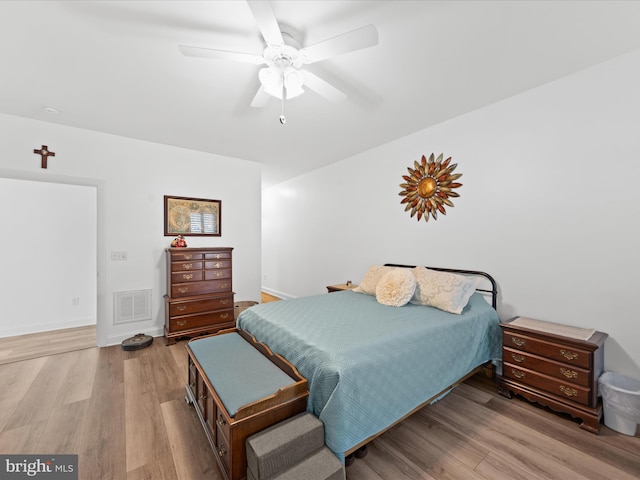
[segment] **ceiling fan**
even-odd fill
[[[328,58],[377,45],[378,41],[378,34],[374,25],[369,25],[337,36],[303,48],[289,35],[281,31],[270,2],[262,0],[246,0],[267,46],[260,55],[193,46],[179,45],[179,49],[185,56],[227,60],[266,66],[259,70],[258,75],[261,85],[251,103],[251,107],[264,107],[272,96],[282,100],[294,98],[304,92],[303,86],[309,88],[330,101],[337,102],[346,99],[346,94],[301,66],[321,61]]]

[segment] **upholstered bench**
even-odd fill
[[[307,382],[288,361],[278,355],[273,354],[270,349],[245,332],[237,329],[230,329],[209,336],[193,339],[187,344],[188,368],[187,401],[193,404],[223,474],[227,480],[241,480],[246,478],[247,469],[246,452],[246,440],[251,435],[306,410],[308,393]]]

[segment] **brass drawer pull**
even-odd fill
[[[572,388],[561,385],[559,388],[562,393],[569,397],[573,397],[577,396],[578,392],[577,390]]]
[[[177,310],[181,312],[186,310],[187,308],[186,306],[182,305],[178,305],[177,308]]]
[[[222,277],[223,275],[223,273],[221,272],[214,272],[214,276],[217,277]]]
[[[190,264],[183,264],[183,268],[186,270],[191,270],[189,269],[193,268],[193,264],[189,263]]]
[[[216,422],[220,427],[224,427],[227,423],[223,415],[219,415],[218,420],[217,418]]]
[[[189,260],[193,258],[194,257],[190,254],[186,254],[182,257],[186,260]]]
[[[177,326],[180,326],[181,327],[186,325],[187,323],[187,321],[185,320],[179,320],[177,321],[176,322]]]
[[[524,356],[512,353],[512,357],[515,362],[520,363],[524,363],[526,358]]]
[[[199,396],[200,399],[203,400],[207,398],[207,393],[205,392],[201,392]]]
[[[219,259],[222,258],[222,255],[220,254],[215,254],[214,253],[213,258]]]
[[[561,348],[560,352],[562,356],[568,360],[573,360],[578,359],[579,356],[578,353],[562,349]]]
[[[221,300],[219,303],[222,305],[227,305],[229,302],[229,300],[225,299],[226,300]]]
[[[221,265],[223,265],[219,262],[217,262],[213,264],[213,268],[221,268]]]
[[[229,284],[221,284],[217,286],[219,287],[217,288],[223,289],[227,289],[229,286]]]
[[[526,377],[526,373],[521,371],[512,369],[512,373],[516,378],[521,379]]]
[[[182,288],[178,288],[178,291],[183,294],[188,292],[189,291],[188,287],[180,287]]]
[[[521,347],[526,345],[526,341],[523,339],[516,337],[512,337],[512,341],[516,346]]]
[[[578,373],[575,371],[563,368],[560,368],[560,373],[567,378],[571,379],[575,379],[578,377]]]
[[[187,280],[191,280],[192,279],[194,275],[192,274],[183,274],[183,279]]]
[[[220,457],[221,457],[225,456],[227,452],[225,446],[221,441],[218,446],[218,447],[217,451]]]
[[[220,317],[220,318],[225,319],[228,317],[229,317],[229,313],[223,313],[225,314],[221,314]]]

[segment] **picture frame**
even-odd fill
[[[164,195],[164,236],[174,236],[178,235],[187,236],[221,236],[221,200],[186,197],[172,196]]]

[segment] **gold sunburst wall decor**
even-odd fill
[[[443,153],[436,158],[432,152],[428,161],[423,154],[420,162],[414,160],[414,168],[408,167],[409,175],[402,176],[405,181],[399,185],[403,190],[398,194],[404,197],[400,204],[406,204],[405,211],[411,211],[411,217],[417,214],[418,222],[423,217],[427,222],[431,216],[436,221],[438,212],[446,215],[445,205],[450,207],[454,206],[449,197],[459,197],[459,193],[452,190],[463,185],[455,181],[463,175],[458,173],[453,173],[458,164],[451,164],[451,156],[443,161]]]

